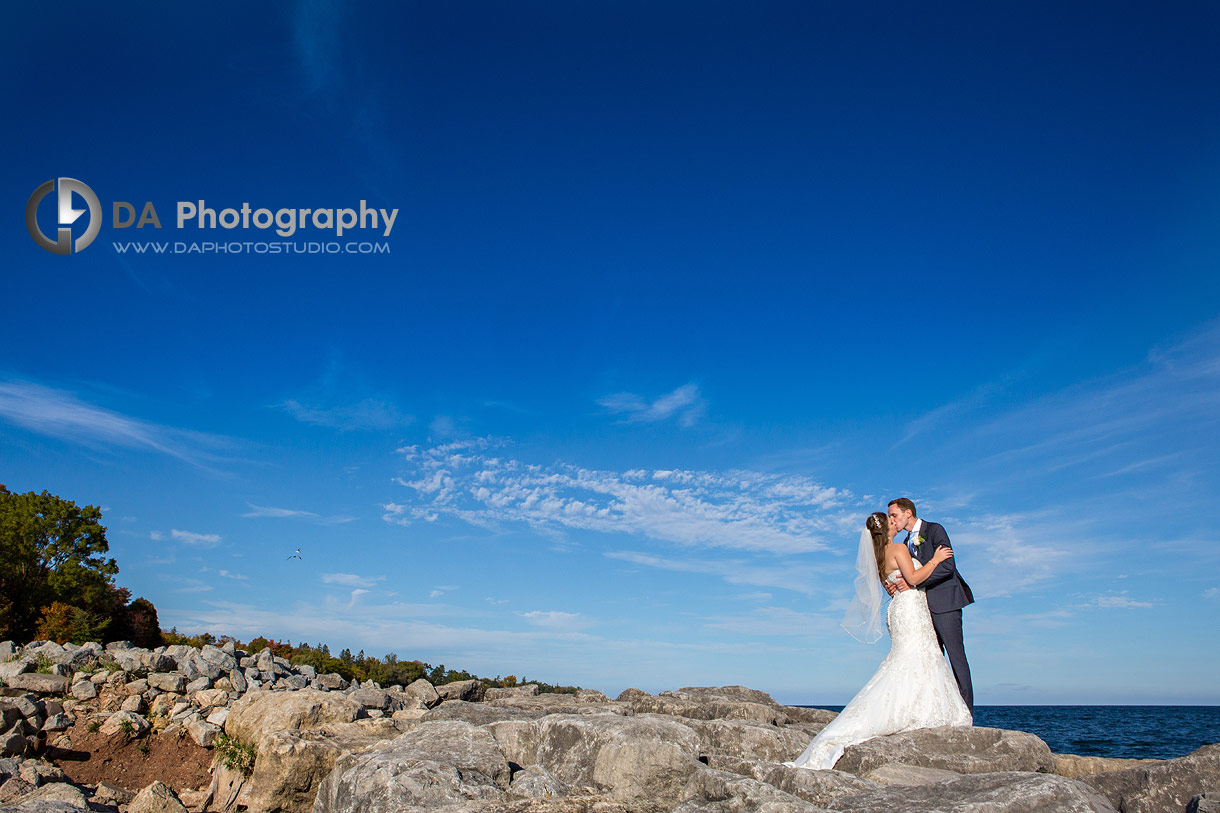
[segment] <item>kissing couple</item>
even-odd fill
[[[973,691],[962,635],[962,608],[974,602],[970,588],[957,572],[949,539],[943,525],[918,519],[915,504],[903,496],[888,503],[888,513],[870,513],[861,534],[857,562],[856,593],[841,624],[852,636],[871,644],[881,638],[881,588],[893,598],[884,619],[891,638],[891,651],[864,687],[815,738],[798,759],[785,765],[816,770],[831,769],[848,747],[872,738],[915,729],[942,726],[971,726],[973,721]]]

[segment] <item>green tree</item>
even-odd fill
[[[44,610],[58,600],[92,616],[95,623],[108,622],[118,606],[125,607],[127,595],[119,596],[112,582],[119,569],[114,559],[102,556],[109,550],[99,507],[79,505],[46,492],[17,494],[0,485],[0,593],[9,604],[0,615],[0,639],[32,640]]]

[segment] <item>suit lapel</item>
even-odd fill
[[[927,565],[931,557],[926,549],[927,543],[926,522],[921,520],[921,524],[917,533],[912,534],[912,542],[917,542],[920,535],[925,538],[925,543],[917,548],[917,557],[922,565]]]

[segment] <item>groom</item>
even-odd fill
[[[964,649],[962,619],[962,608],[974,602],[970,588],[957,572],[953,557],[940,563],[930,576],[918,588],[925,591],[934,628],[941,648],[947,655],[960,691],[973,716],[973,693],[970,672]],[[942,546],[952,548],[944,526],[917,518],[915,505],[909,498],[901,497],[888,503],[888,514],[891,525],[907,532],[905,539],[894,538],[906,544],[913,558],[925,565],[930,561],[937,547]],[[886,588],[890,595],[910,588],[900,578],[898,586],[887,584]]]

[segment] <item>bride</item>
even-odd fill
[[[898,593],[890,604],[885,619],[891,638],[891,650],[874,675],[833,721],[822,730],[796,760],[785,765],[816,770],[832,769],[847,747],[875,737],[921,728],[951,725],[971,726],[973,720],[938,644],[924,592],[912,589]],[[939,547],[926,567],[913,559],[905,545],[892,542],[898,531],[884,513],[871,513],[861,534],[857,564],[856,595],[842,624],[853,636],[870,644],[880,638],[881,579],[892,582],[901,575],[912,588],[926,580],[938,564],[953,556],[951,548]]]

